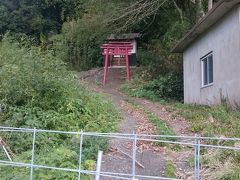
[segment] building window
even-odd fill
[[[208,54],[202,58],[201,58],[202,74],[202,85],[203,87],[206,86],[213,84],[213,56],[212,52]]]

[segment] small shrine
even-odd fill
[[[127,80],[131,80],[131,67],[132,67],[136,66],[137,62],[137,39],[141,37],[139,33],[130,33],[132,34],[127,34],[115,35],[113,34],[109,36],[106,42],[101,46],[102,52],[102,54],[104,58],[104,75],[103,84],[105,85],[107,82],[108,69],[111,68],[126,68]]]

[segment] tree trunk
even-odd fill
[[[183,13],[181,9],[179,7],[175,1],[176,0],[173,0],[173,2],[179,14],[181,21],[182,23],[183,21]]]

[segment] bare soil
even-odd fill
[[[117,128],[119,133],[131,133],[135,132],[139,134],[155,134],[155,128],[153,124],[149,122],[147,115],[142,111],[132,107],[127,101],[128,97],[119,91],[119,87],[125,82],[126,73],[125,69],[109,69],[108,82],[106,86],[102,86],[103,72],[102,68],[79,73],[78,77],[81,83],[85,84],[90,90],[103,93],[120,111],[123,120],[119,123]],[[175,163],[178,172],[178,178],[189,179],[186,174],[190,170],[187,164],[187,160],[191,155],[192,151],[184,149],[178,152],[174,152],[164,147],[160,147],[150,143],[137,141],[137,151],[136,174],[140,175],[151,176],[165,177],[164,173],[165,173],[166,162],[170,160]],[[133,142],[129,140],[111,138],[110,143],[110,147],[107,153],[104,154],[102,164],[102,171],[105,172],[121,173],[132,174],[132,148]],[[166,122],[176,135],[193,135],[189,129],[189,125],[183,117],[176,116],[176,113],[168,111],[165,106],[150,101],[137,98],[130,98],[135,102],[154,114],[162,120]],[[105,177],[104,179],[114,179]],[[146,180],[150,178],[142,178]]]

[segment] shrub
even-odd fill
[[[0,45],[0,102],[1,106],[4,107],[4,119],[1,120],[1,123],[12,126],[49,129],[66,130],[80,130],[105,131],[114,130],[114,123],[118,116],[118,114],[109,102],[108,102],[98,95],[87,91],[84,87],[80,86],[77,81],[73,72],[67,71],[65,64],[54,56],[51,51],[43,51],[36,47],[27,48],[25,47],[20,47],[20,43],[10,43],[6,37]]]
[[[155,95],[157,98],[168,99],[179,100],[179,101],[183,99],[183,85],[182,76],[177,74],[168,74],[164,76],[159,76],[158,78],[153,80],[142,86],[142,90],[147,92],[155,94]]]
[[[5,37],[0,44],[0,105],[1,109],[0,114],[0,124],[5,126],[22,127],[70,131],[90,131],[107,132],[115,130],[115,124],[119,116],[113,105],[104,99],[99,95],[88,91],[78,83],[74,73],[67,70],[65,64],[50,51],[44,51],[38,47],[32,47],[26,42],[23,43],[15,42],[9,37]],[[73,155],[77,153],[80,145],[72,142],[73,136],[54,134],[50,135],[46,133],[44,134],[38,134],[36,145],[36,151],[39,155],[39,161],[60,162],[56,165],[69,164],[71,168],[74,159],[64,159],[64,154]],[[32,134],[0,132],[0,135],[16,155],[13,160],[20,160],[28,157],[28,153],[31,149],[32,139]],[[107,140],[103,139],[97,141],[93,139],[91,143],[87,139],[84,143],[83,161],[95,160],[97,149],[106,150],[107,144]],[[16,168],[12,170],[17,174],[18,178],[23,179],[28,171]],[[0,176],[8,179],[12,179],[11,173],[3,168],[0,168]],[[55,174],[46,177],[42,170],[38,177],[45,179],[51,179]],[[65,175],[60,176],[64,179],[71,179],[72,175]],[[42,154],[47,148],[49,157]],[[54,152],[60,156],[53,156]]]
[[[173,100],[182,101],[183,99],[183,82],[182,75],[169,73],[171,74],[164,75],[152,80],[147,81],[147,82],[135,79],[128,84],[125,84],[122,88],[123,91],[133,96],[146,98],[152,100],[157,100],[155,101],[162,100]]]
[[[75,152],[63,147],[59,148],[53,149],[47,153],[43,154],[42,152],[39,156],[35,156],[35,163],[39,164],[40,165],[44,165],[53,166],[61,168],[68,168],[77,169],[77,156],[76,152]],[[36,169],[38,168],[34,169],[34,178],[37,179],[63,179],[73,179],[77,177],[77,173],[73,173],[61,171],[56,171],[45,169]],[[13,168],[5,167],[0,167],[1,172],[0,173],[1,177],[4,179],[28,179],[30,174],[30,169],[28,168],[12,167]],[[18,156],[18,157],[14,159],[16,163],[17,162],[22,162],[26,159],[31,159],[31,151],[26,151]]]

